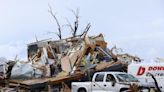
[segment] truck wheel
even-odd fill
[[[85,88],[81,88],[77,91],[80,92],[87,92]]]

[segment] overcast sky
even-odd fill
[[[66,19],[70,20],[70,22],[73,22],[74,16],[71,11],[72,9],[75,10],[78,8],[80,9],[80,32],[89,21],[92,25],[90,30],[89,35],[97,35],[100,33],[104,33],[105,39],[108,43],[108,47],[110,48],[115,45],[120,48],[123,48],[125,52],[129,53],[133,55],[137,55],[144,59],[148,62],[152,59],[158,57],[164,58],[164,0],[0,0],[0,57],[5,57],[9,59],[13,59],[17,54],[20,59],[26,59],[26,44],[35,41],[35,35],[41,40],[46,38],[50,38],[57,39],[56,34],[46,34],[49,32],[57,32],[57,27],[55,22],[51,15],[48,12],[49,9],[48,4],[52,6],[53,11],[56,15],[60,21],[60,24],[66,24]],[[71,35],[68,29],[63,27],[63,35],[66,36]]]

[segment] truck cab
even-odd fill
[[[129,89],[130,85],[134,84],[134,83],[138,85],[139,85],[139,81],[136,78],[129,74],[121,72],[98,72],[96,73],[95,73],[92,79],[92,82],[73,82],[72,85],[72,92],[118,92],[127,91]]]

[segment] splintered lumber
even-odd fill
[[[0,92],[15,92],[13,90],[15,89],[12,88],[6,88],[8,87],[1,88],[0,86]]]
[[[42,79],[38,79],[24,80],[10,80],[9,82],[9,86],[19,86],[21,88],[29,89],[33,89],[37,88],[44,87],[46,83],[48,80],[48,78],[44,78]]]
[[[44,87],[48,84],[49,85],[61,84],[63,82],[73,80],[77,80],[85,76],[84,73],[75,73],[77,74],[66,76],[55,77],[47,78],[34,79],[26,80],[12,80],[8,81],[11,83],[8,85],[13,86],[19,86],[21,88],[30,89],[34,89],[42,87]]]
[[[49,85],[52,85],[59,84],[63,82],[74,80],[76,80],[80,79],[86,75],[83,73],[76,73],[76,74],[68,76],[56,78],[51,78],[48,82]]]
[[[66,56],[61,59],[61,64],[62,70],[68,73],[72,70],[71,67],[72,69],[71,65],[70,60],[68,56]]]

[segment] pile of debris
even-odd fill
[[[72,37],[64,39],[62,39],[61,32],[61,27],[56,17],[53,13],[50,6],[50,10],[49,12],[53,17],[58,25],[58,29],[59,33],[56,35],[61,39],[56,41],[52,40],[43,40],[28,44],[28,60],[26,61],[20,61],[16,59],[12,61],[7,61],[6,59],[5,63],[1,64],[0,65],[0,76],[1,82],[0,84],[4,86],[5,85],[23,88],[32,89],[37,89],[42,86],[42,87],[48,85],[62,85],[63,83],[70,84],[72,80],[80,81],[85,80],[90,80],[90,79],[94,72],[101,71],[118,71],[127,72],[127,66],[132,62],[140,62],[141,60],[139,57],[133,56],[126,53],[122,54],[116,52],[121,49],[117,49],[115,46],[111,49],[107,49],[107,41],[106,43],[102,34],[100,34],[97,36],[87,36],[87,32],[88,32],[90,28],[90,24],[87,25],[84,31],[81,35],[76,35],[79,27],[79,21],[78,10],[77,13],[74,12],[76,18],[75,19],[74,25],[73,27],[69,21],[67,25],[70,27],[72,33]],[[4,59],[2,60],[0,59],[1,63]]]
[[[87,35],[78,36],[60,40],[58,41],[49,41],[51,40],[38,41],[34,43],[28,44],[28,61],[11,61],[5,64],[1,64],[6,68],[2,71],[5,75],[6,76],[1,76],[2,79],[9,79],[10,82],[14,82],[14,83],[19,81],[19,85],[20,84],[20,80],[23,85],[29,85],[29,82],[25,82],[23,83],[22,80],[26,81],[28,80],[32,80],[33,84],[42,83],[52,83],[56,84],[66,82],[70,79],[71,80],[81,80],[84,78],[85,80],[89,80],[93,73],[99,71],[121,71],[126,72],[127,70],[127,66],[132,62],[141,62],[140,58],[124,53],[126,54],[122,54],[114,53],[118,50],[115,46],[111,49],[107,49],[107,41],[106,43],[102,34],[97,35],[99,36],[85,36]],[[43,81],[40,81],[37,79],[41,79]],[[34,82],[34,80],[37,80],[39,81]],[[80,76],[77,75],[79,74]]]

